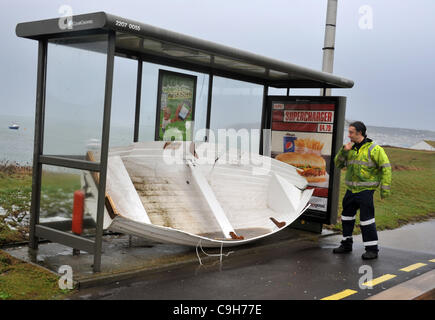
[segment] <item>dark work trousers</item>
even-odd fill
[[[342,215],[343,238],[351,238],[353,232],[357,210],[360,209],[360,224],[364,247],[368,250],[378,251],[378,239],[375,221],[375,213],[373,199],[374,190],[367,190],[357,193],[353,193],[349,190],[347,190],[342,203],[343,208]]]

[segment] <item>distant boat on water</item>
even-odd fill
[[[19,125],[15,123],[11,125],[10,124],[9,129],[15,130],[18,130],[19,129]]]

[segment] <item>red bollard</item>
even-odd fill
[[[72,232],[78,235],[82,234],[83,228],[83,224],[84,202],[84,198],[85,196],[83,190],[78,190],[74,192],[73,210],[72,219]]]
[[[72,221],[72,232],[78,235],[82,234],[83,228],[83,223],[84,203],[84,199],[85,195],[83,190],[78,190],[74,192],[73,206]],[[73,248],[73,256],[76,256],[80,254],[80,249],[77,249]]]

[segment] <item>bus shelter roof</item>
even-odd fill
[[[19,23],[16,28],[16,36],[38,40],[51,39],[58,43],[70,43],[82,38],[92,39],[91,35],[97,35],[112,32],[116,32],[116,55],[184,69],[256,83],[278,88],[351,88],[355,84],[352,80],[328,73],[315,70],[224,45],[182,34],[139,22],[123,18],[103,12],[97,12],[72,16],[69,20],[65,18],[56,18],[31,22]]]

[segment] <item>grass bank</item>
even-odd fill
[[[0,300],[46,300],[61,299],[73,291],[59,289],[57,276],[46,270],[37,266],[19,260],[0,250]]]
[[[30,167],[7,163],[0,163],[0,246],[28,240],[28,223],[31,200],[32,171]],[[14,258],[5,252],[0,250],[0,300],[6,299],[19,300],[61,299],[72,291],[59,290],[58,281],[59,277],[40,267]],[[68,173],[59,173],[47,171],[43,173],[41,200],[41,212],[42,216],[66,215],[70,214],[72,209],[72,193],[80,187],[80,181],[79,176]]]
[[[435,217],[435,198],[433,194],[435,179],[435,152],[414,150],[402,148],[388,147],[384,147],[386,152],[392,165],[392,178],[391,195],[388,199],[381,200],[379,190],[376,191],[374,196],[376,225],[378,230],[394,229],[409,223],[424,221]],[[345,171],[342,171],[340,187],[339,219],[337,224],[325,227],[335,230],[342,230],[340,219],[342,208],[341,200],[342,200],[346,191],[344,180]],[[359,222],[359,214],[357,214],[356,223],[355,234],[360,233]]]
[[[24,241],[27,239],[28,229],[24,219],[28,218],[28,213],[30,209],[32,172],[31,167],[15,165],[5,162],[0,164],[0,246],[9,243]]]
[[[30,167],[7,163],[0,163],[0,246],[10,243],[24,241],[28,240],[28,224],[31,202],[32,180],[32,171]],[[80,188],[80,175],[71,173],[63,172],[43,171],[42,177],[40,217],[70,217],[72,211],[74,191]]]

